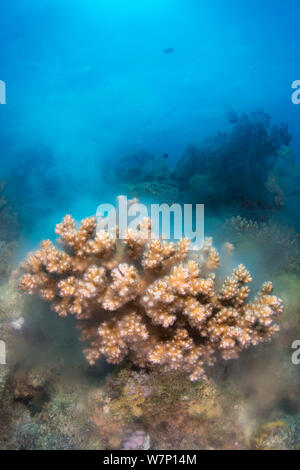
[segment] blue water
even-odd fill
[[[172,165],[182,154],[187,144],[198,144],[205,137],[230,127],[225,118],[224,106],[230,106],[239,113],[264,108],[274,123],[287,122],[293,138],[292,145],[299,157],[300,143],[298,128],[300,107],[291,103],[291,83],[299,77],[299,2],[224,1],[170,0],[88,0],[50,0],[11,0],[0,5],[0,77],[7,85],[7,105],[0,105],[1,179],[6,179],[20,168],[19,180],[10,177],[10,193],[20,211],[26,212],[28,216],[23,225],[24,231],[35,239],[50,235],[54,224],[65,212],[72,212],[77,218],[93,213],[99,202],[108,201],[114,191],[103,184],[103,159],[116,160],[127,152],[144,149],[156,155],[169,154],[168,165]],[[39,229],[33,228],[32,219],[39,219]],[[167,48],[174,49],[173,53],[164,53]],[[21,185],[25,174],[27,185]],[[27,206],[21,207],[28,200]]]

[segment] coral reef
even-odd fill
[[[274,197],[274,201],[277,206],[284,206],[289,199],[296,198],[299,204],[300,192],[299,187],[300,169],[296,161],[296,155],[290,147],[282,146],[280,149],[272,170],[269,174],[266,183],[266,187]]]
[[[129,442],[131,448],[137,444],[143,444],[150,440],[150,448],[159,450],[170,449],[178,450],[191,449],[220,449],[247,448],[248,444],[239,419],[240,410],[243,404],[242,399],[237,393],[233,394],[230,388],[223,382],[219,385],[212,380],[190,383],[180,371],[175,371],[165,375],[156,370],[146,373],[142,371],[136,372],[127,368],[112,374],[107,377],[105,384],[101,388],[91,390],[89,396],[89,419],[96,427],[107,449],[119,449]],[[134,413],[138,409],[138,414]]]
[[[249,412],[249,393],[239,379],[236,384],[231,380],[225,379],[225,375],[193,383],[188,382],[179,370],[162,375],[158,370],[145,372],[128,368],[116,369],[103,380],[84,375],[81,371],[54,362],[26,368],[21,364],[11,373],[5,392],[5,397],[0,403],[0,449],[116,449],[141,448],[181,450],[188,449],[254,449],[279,448],[292,449],[299,448],[299,413],[291,415],[275,409],[274,405]],[[249,385],[255,381],[253,374],[249,380]],[[268,402],[268,395],[262,390],[264,397]],[[262,403],[257,399],[256,403],[259,407]],[[294,390],[297,398],[298,386]],[[286,381],[281,387],[287,387]],[[262,373],[266,374],[266,367]]]
[[[157,202],[172,203],[178,200],[178,190],[175,185],[171,182],[167,181],[157,182],[156,181],[150,182],[145,181],[134,185],[125,185],[125,189],[128,194],[132,197],[136,197],[145,199],[149,198]]]
[[[97,431],[93,425],[87,421],[86,401],[85,397],[88,392],[87,384],[81,380],[80,386],[74,387],[73,383],[68,383],[61,378],[66,375],[58,368],[53,365],[48,369],[43,366],[37,369],[24,369],[24,364],[16,369],[11,375],[6,388],[5,398],[0,403],[0,449],[34,450],[43,449],[70,450],[68,449],[96,450],[103,449],[103,445]]]
[[[188,202],[205,203],[208,210],[216,211],[226,208],[232,215],[236,215],[238,209],[244,215],[255,217],[260,213],[266,214],[268,210],[272,212],[282,212],[282,209],[300,224],[298,212],[300,197],[299,183],[300,169],[290,144],[292,138],[286,124],[272,125],[270,116],[260,109],[251,113],[239,115],[232,110],[227,110],[227,118],[232,128],[227,132],[219,132],[215,135],[206,139],[198,146],[189,145],[182,156],[171,169],[166,156],[159,158],[144,150],[129,154],[110,162],[105,162],[105,177],[108,183],[112,183],[122,191],[134,197],[146,198],[150,196],[152,201],[163,202]]]
[[[17,247],[17,242],[8,242],[8,243],[2,240],[0,240],[0,279],[1,281],[8,278],[10,273],[12,269],[12,258],[13,254]]]
[[[211,207],[228,207],[233,208],[237,206],[246,210],[276,209],[295,192],[298,182],[295,159],[289,146],[291,139],[287,126],[283,124],[279,126],[270,125],[271,118],[262,109],[248,114],[237,115],[232,119],[232,111],[228,117],[232,128],[230,132],[224,133],[219,132],[216,136],[206,139],[200,147],[189,146],[174,168],[172,174],[173,179],[177,181],[182,197],[188,191],[192,200],[204,203]],[[285,171],[281,172],[281,167],[285,165]]]
[[[132,197],[136,197],[146,199],[151,197],[151,201],[171,203],[179,200],[179,189],[177,184],[172,176],[165,159],[156,157],[144,150],[141,150],[125,156],[113,164],[111,174],[115,176],[114,181],[114,185],[120,188],[124,192],[128,194]]]
[[[199,252],[189,252],[189,239],[181,239],[177,244],[156,239],[150,240],[151,220],[145,219],[141,222],[138,230],[128,229],[124,241],[104,230],[96,231],[96,217],[85,218],[77,230],[72,216],[68,215],[55,228],[64,251],[59,250],[48,240],[42,242],[41,249],[29,255],[21,267],[24,273],[19,282],[19,288],[29,294],[38,292],[42,298],[51,303],[52,308],[62,317],[71,314],[77,318],[82,340],[90,344],[83,352],[91,365],[103,354],[109,363],[118,364],[127,356],[135,365],[167,371],[182,370],[194,382],[205,376],[206,367],[214,364],[219,354],[225,360],[237,357],[242,350],[270,339],[280,328],[272,319],[283,311],[282,301],[272,294],[272,284],[267,282],[252,302],[248,302],[249,290],[247,284],[252,280],[250,274],[242,264],[222,283],[216,281],[214,272],[219,264],[219,255],[208,238]]]
[[[255,447],[260,450],[286,450],[295,449],[299,450],[300,442],[299,437],[299,420],[294,418],[288,417],[283,418],[285,419],[279,419],[265,423],[259,428],[254,438],[255,442]]]
[[[299,233],[292,227],[270,222],[258,222],[254,220],[242,218],[241,216],[236,216],[226,221],[224,228],[228,237],[236,244],[249,246],[251,245],[264,254],[264,258],[266,265],[278,271],[282,270],[287,271],[293,271],[298,272],[300,268],[300,240]]]
[[[167,164],[163,158],[158,158],[143,149],[134,153],[128,154],[118,160],[114,164],[114,169],[113,174],[117,175],[117,181],[123,183],[135,184],[142,183],[145,181],[151,182],[156,181],[163,181],[170,176],[169,175]]]

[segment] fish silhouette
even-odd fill
[[[175,49],[171,47],[169,48],[164,49],[164,53],[169,54],[171,54],[175,52]]]

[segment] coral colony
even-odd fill
[[[214,272],[219,265],[219,256],[210,239],[206,239],[200,251],[194,252],[189,250],[190,241],[184,237],[176,243],[150,239],[151,219],[143,219],[137,230],[128,229],[124,240],[114,237],[106,230],[96,230],[97,224],[96,216],[82,220],[80,227],[76,230],[75,222],[69,214],[55,227],[63,250],[58,250],[50,240],[43,241],[39,250],[31,254],[21,266],[23,273],[18,287],[29,294],[39,293],[42,298],[51,303],[52,308],[62,317],[72,314],[77,317],[82,340],[89,344],[84,353],[89,363],[93,365],[100,355],[104,355],[109,363],[118,364],[127,356],[137,366],[151,368],[158,367],[163,371],[180,370],[187,374],[192,382],[205,377],[206,367],[215,364],[219,354],[224,360],[236,358],[242,350],[270,339],[280,328],[272,319],[283,312],[282,301],[272,294],[272,282],[264,283],[261,290],[252,302],[248,301],[251,274],[240,264],[222,284],[217,281]]]

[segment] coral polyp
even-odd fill
[[[58,249],[50,240],[43,241],[40,250],[30,254],[21,267],[23,274],[18,287],[29,294],[39,293],[61,317],[72,314],[77,318],[82,340],[88,343],[84,353],[89,363],[93,364],[103,354],[109,363],[118,364],[127,356],[138,367],[158,368],[164,372],[175,370],[184,371],[192,382],[206,377],[206,368],[214,364],[219,357],[226,360],[238,357],[239,353],[250,346],[269,341],[279,328],[273,319],[283,311],[282,300],[272,294],[272,282],[265,283],[256,297],[250,302],[248,285],[253,278],[243,265],[239,265],[222,284],[216,278],[215,272],[219,265],[219,256],[210,238],[206,239],[201,250],[194,252],[189,250],[190,241],[184,238],[175,243],[151,238],[151,221],[145,218],[136,231],[129,228],[123,241],[105,230],[98,230],[95,216],[84,219],[78,229],[72,217],[68,214],[56,228],[62,250]]]

